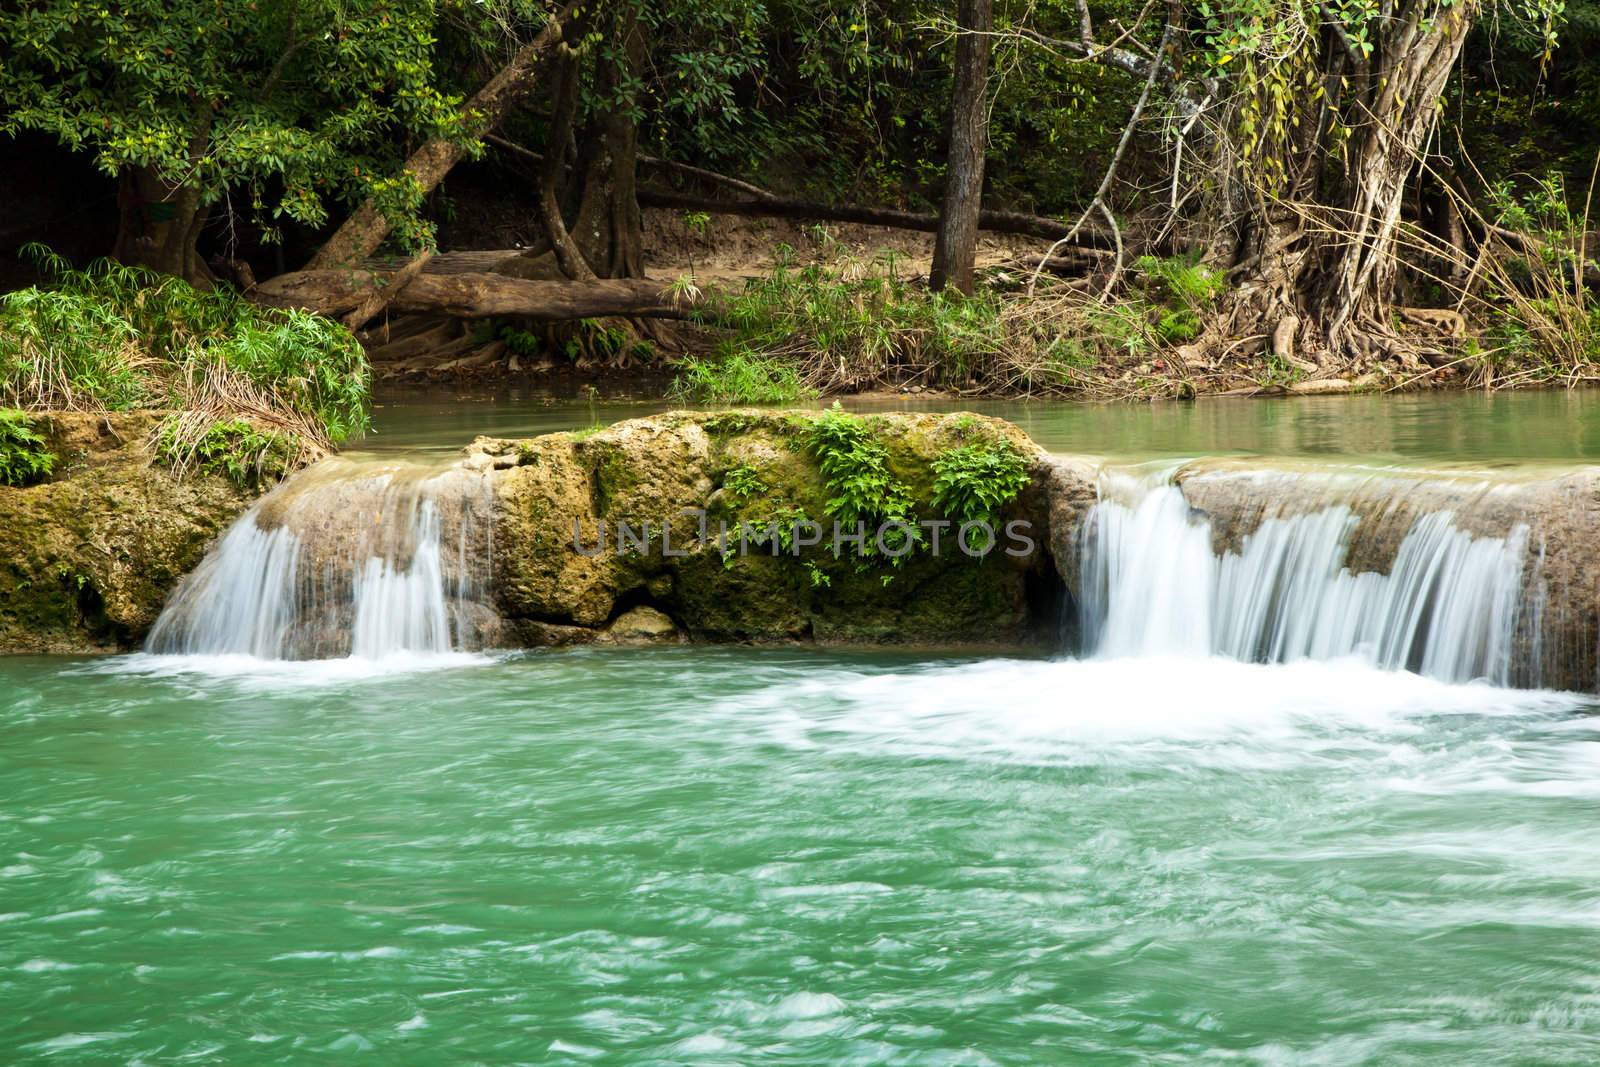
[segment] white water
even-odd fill
[[[486,608],[492,503],[486,478],[458,469],[432,473],[393,465],[378,469],[335,463],[286,483],[240,518],[178,589],[150,634],[146,650],[155,654],[208,658],[233,671],[239,656],[258,661],[350,659],[393,664],[396,658],[435,657],[482,647],[492,613]]]
[[[1382,669],[1409,669],[1447,682],[1481,679],[1507,685],[1518,624],[1527,546],[1527,527],[1520,526],[1504,537],[1475,537],[1458,527],[1455,513],[1443,509],[1420,516],[1405,533],[1388,573],[1354,573],[1346,565],[1352,537],[1362,519],[1348,504],[1335,502],[1297,514],[1268,514],[1234,551],[1215,552],[1212,522],[1192,510],[1180,487],[1166,483],[1133,485],[1111,481],[1084,528],[1081,556],[1082,630],[1086,650],[1101,657],[1218,655],[1244,661],[1273,663],[1358,657]]]

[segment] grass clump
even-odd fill
[[[32,417],[20,410],[0,408],[0,486],[18,487],[34,484],[49,477],[54,468],[56,457],[46,446],[45,438],[36,430]]]
[[[97,412],[171,408],[185,413],[162,431],[174,444],[162,454],[196,455],[213,425],[243,421],[294,444],[291,468],[318,456],[368,427],[369,372],[364,353],[352,335],[336,322],[309,313],[259,308],[229,290],[198,291],[182,281],[101,259],[80,272],[39,245],[28,249],[53,279],[52,284],[0,295],[0,402],[24,409],[59,409]]]
[[[899,277],[892,256],[869,264],[847,257],[835,263],[815,263],[793,270],[784,259],[769,276],[752,280],[729,300],[716,320],[734,332],[721,349],[723,359],[776,358],[794,369],[804,387],[813,392],[845,392],[918,377],[941,383],[963,382],[1003,345],[998,298],[989,292],[966,298],[956,294],[931,294]]]
[[[1490,324],[1484,338],[1486,346],[1469,353],[1477,357],[1477,377],[1483,384],[1502,387],[1527,381],[1575,383],[1596,380],[1600,373],[1600,301],[1585,281],[1585,272],[1594,268],[1584,218],[1571,209],[1559,174],[1535,181],[1531,189],[1519,196],[1509,182],[1491,186],[1489,200],[1498,231],[1496,254],[1485,258],[1484,310]]]
[[[242,488],[256,487],[276,481],[292,469],[300,450],[299,444],[285,434],[262,430],[247,420],[238,418],[211,422],[201,428],[190,429],[184,425],[185,415],[175,415],[164,421],[158,431],[157,454],[177,472],[195,469],[222,475]]]
[[[779,357],[746,350],[730,350],[712,358],[691,357],[683,361],[669,391],[674,399],[692,402],[737,404],[787,404],[809,399],[816,393],[804,384],[796,368]]]

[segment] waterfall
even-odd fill
[[[1300,500],[1275,505],[1271,487],[1254,486],[1261,498],[1254,528],[1242,534],[1216,527],[1168,477],[1151,483],[1110,475],[1080,534],[1081,630],[1086,652],[1104,657],[1152,655],[1217,655],[1259,663],[1360,656],[1383,668],[1410,670],[1447,681],[1484,679],[1500,685],[1510,682],[1528,553],[1528,527],[1518,522],[1501,536],[1479,535],[1464,527],[1456,510],[1428,510],[1393,491],[1374,509],[1370,499],[1330,481],[1313,507]],[[1353,547],[1363,522],[1395,527],[1386,568],[1352,566]]]
[[[493,501],[489,478],[475,470],[329,460],[290,479],[241,516],[174,593],[148,637],[146,650],[155,654],[240,655],[272,660],[354,657],[365,659],[477,649],[494,642],[498,618],[488,605]]]

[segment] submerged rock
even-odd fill
[[[151,411],[103,416],[61,413],[40,415],[38,422],[57,458],[53,480],[25,488],[0,488],[0,652],[74,653],[125,648],[137,642],[155,621],[172,586],[200,561],[208,545],[255,497],[219,475],[194,472],[181,479],[155,465],[147,441],[163,415]]]

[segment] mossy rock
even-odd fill
[[[1030,577],[1052,573],[1042,496],[1023,494],[1004,514],[1038,524],[1038,552],[1021,561],[996,552],[980,561],[957,552],[915,554],[901,566],[834,558],[824,547],[810,548],[802,559],[752,544],[745,555],[726,560],[717,539],[721,523],[736,531],[741,521],[761,526],[781,516],[800,515],[827,524],[828,487],[807,445],[807,429],[817,413],[758,410],[711,413],[678,412],[625,422],[579,438],[561,433],[519,442],[479,441],[473,450],[511,468],[497,472],[496,572],[502,609],[513,619],[539,624],[520,632],[538,634],[553,626],[598,628],[643,603],[667,613],[683,631],[698,640],[772,641],[813,640],[828,643],[996,644],[1025,638],[1036,626],[1029,595]],[[948,450],[975,441],[1008,441],[1032,464],[1043,454],[1021,431],[1006,423],[976,415],[886,414],[865,417],[895,476],[915,498],[919,517],[939,518],[932,504],[935,459]],[[656,535],[649,552],[616,555],[614,534],[622,521],[637,529],[647,521]],[[586,555],[573,546],[574,521],[584,530],[583,547],[592,553],[601,523],[612,533],[604,555]],[[747,467],[761,487],[741,495],[727,489],[729,473]],[[676,556],[663,553],[658,530],[669,525]],[[697,519],[685,511],[704,512],[707,538],[700,541]]]
[[[109,416],[51,413],[39,417],[49,443],[59,458],[52,481],[23,488],[0,488],[0,652],[76,653],[127,648],[138,641],[155,621],[173,585],[199,562],[210,542],[249,506],[255,495],[214,474],[193,474],[181,480],[153,462],[147,443],[163,414],[141,412]]]

